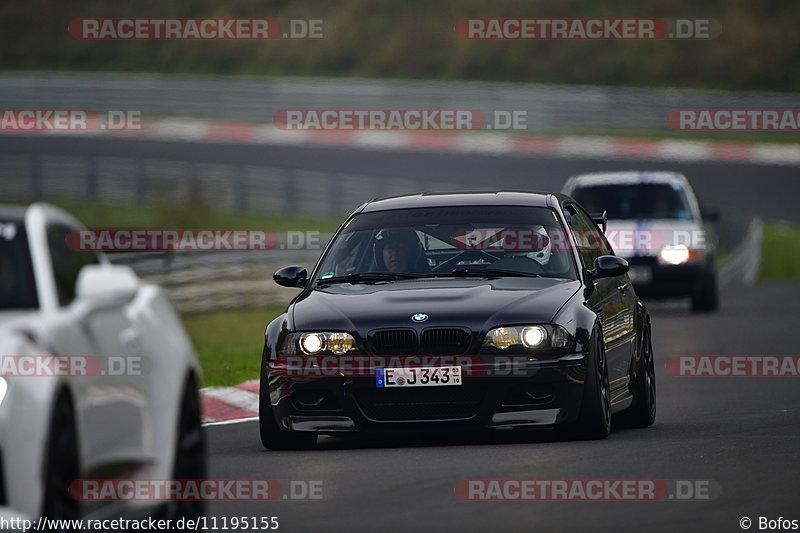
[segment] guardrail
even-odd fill
[[[761,246],[763,234],[763,221],[759,218],[755,218],[750,221],[744,237],[741,241],[731,252],[719,270],[719,281],[721,285],[741,284],[746,285],[753,285],[757,280],[761,264]]]
[[[0,72],[0,102],[8,109],[20,108],[118,110],[139,110],[144,118],[156,116],[208,117],[268,123],[278,110],[302,108],[333,109],[420,108],[449,109],[514,110],[527,111],[527,128],[528,132],[582,130],[620,131],[629,133],[633,130],[662,130],[666,128],[665,118],[669,110],[687,108],[796,108],[800,94],[599,86],[551,85],[523,83],[363,79],[177,75],[130,73],[54,72]]]

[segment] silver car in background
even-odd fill
[[[660,171],[626,171],[583,174],[569,178],[561,191],[575,199],[599,220],[606,219],[606,235],[617,254],[625,258],[630,264],[629,274],[639,295],[645,298],[659,299],[689,297],[693,311],[712,311],[717,309],[719,304],[716,267],[717,242],[713,226],[704,219],[695,195],[686,177],[680,173]]]

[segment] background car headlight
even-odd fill
[[[548,325],[506,326],[494,328],[487,332],[483,346],[502,350],[506,350],[515,346],[528,350],[540,351],[549,349],[562,351],[571,349],[575,344],[572,336],[563,326],[547,324]]]
[[[701,248],[690,248],[684,245],[673,245],[669,246],[665,246],[658,254],[658,259],[661,264],[677,265],[701,260],[704,256],[705,250]]]
[[[288,334],[284,339],[279,351],[280,355],[296,355],[301,354],[310,355],[325,354],[343,355],[357,350],[354,337],[350,333],[344,332],[298,332]]]
[[[671,245],[663,247],[659,254],[659,260],[663,263],[675,265],[684,263],[688,261],[690,256],[689,249],[684,245]]]
[[[0,377],[0,405],[2,405],[2,403],[6,395],[8,387],[7,386],[7,381],[2,377]]]

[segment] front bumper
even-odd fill
[[[506,428],[549,426],[574,420],[578,414],[582,400],[585,371],[585,354],[578,353],[535,360],[510,357],[503,358],[483,357],[481,363],[462,366],[463,384],[449,386],[380,388],[376,386],[373,366],[355,376],[344,375],[312,377],[293,375],[281,363],[271,362],[267,368],[272,411],[279,426],[287,430],[329,433],[393,430],[407,431]]]
[[[629,275],[633,283],[637,295],[644,298],[660,299],[691,296],[695,292],[708,280],[709,273],[707,265],[703,262],[696,262],[677,265],[666,265],[659,263],[656,257],[632,257],[627,259],[630,266]]]

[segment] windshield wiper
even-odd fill
[[[343,276],[330,277],[318,279],[316,285],[332,283],[354,283],[376,281],[386,281],[418,278],[424,276],[419,274],[405,273],[395,273],[373,272],[367,273],[356,273]]]

